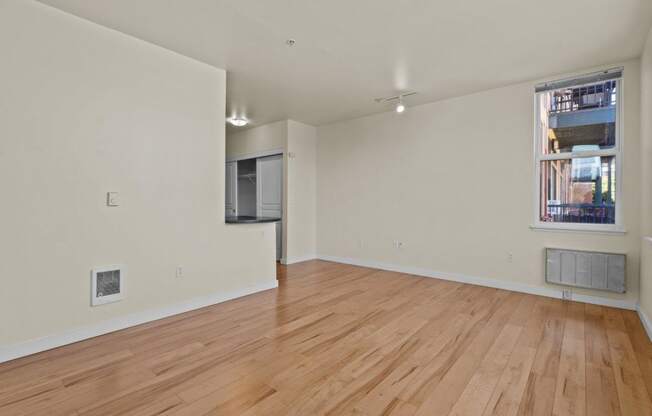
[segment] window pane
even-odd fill
[[[616,131],[617,83],[616,79],[584,86],[560,89],[539,94],[541,132],[541,152],[545,154],[605,149],[615,147]]]
[[[615,224],[616,194],[615,156],[607,157],[590,157],[548,161],[541,162],[540,193],[540,220],[545,222],[566,223],[588,223]]]

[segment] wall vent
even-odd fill
[[[546,248],[546,268],[545,272],[546,282],[551,283],[577,287],[604,290],[622,293],[626,292],[625,277],[625,254],[620,254]]]
[[[91,297],[91,305],[94,306],[110,303],[122,300],[124,292],[124,286],[126,274],[126,267],[119,265],[114,265],[110,266],[98,267],[92,270],[92,278],[91,286],[92,290]]]

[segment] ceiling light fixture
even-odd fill
[[[296,44],[296,40],[291,38],[286,40],[286,45],[290,47],[294,46]]]
[[[250,121],[243,117],[232,117],[227,120],[231,125],[232,125],[236,127],[242,127],[248,124],[249,122]]]
[[[399,96],[399,101],[395,109],[397,113],[403,113],[405,110],[405,106],[402,102],[402,100]]]
[[[377,98],[374,100],[378,103],[392,102],[397,100],[398,102],[396,103],[395,110],[398,113],[402,113],[406,110],[406,106],[403,102],[403,97],[411,96],[417,94],[416,92],[412,91],[413,92],[408,92],[400,94],[395,96]]]

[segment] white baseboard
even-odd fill
[[[281,259],[281,263],[285,265],[289,265],[297,263],[316,259],[318,256],[315,254],[312,254],[308,255],[302,256],[287,258],[283,258]]]
[[[652,322],[648,317],[646,314],[638,304],[637,310],[639,317],[648,336],[651,342],[652,340]]]
[[[397,265],[389,263],[340,257],[325,255],[318,255],[317,258],[323,260],[359,266],[403,273],[464,283],[512,291],[560,299],[562,298],[562,290],[549,287],[544,287],[474,276],[470,276],[456,273],[439,272],[426,269],[408,266]],[[632,301],[606,298],[596,296],[577,294],[573,293],[573,301],[575,301],[630,310],[637,310],[637,303]]]
[[[278,287],[278,281],[274,278],[267,283],[226,293],[220,292],[205,296],[199,297],[172,305],[127,315],[98,323],[70,330],[59,334],[55,334],[7,346],[0,346],[0,363],[37,353],[112,332],[142,324],[230,300],[274,288]]]

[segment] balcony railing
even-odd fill
[[[542,220],[551,222],[574,223],[615,224],[615,204],[610,204],[547,204],[547,216]]]
[[[569,89],[555,92],[552,98],[551,107],[549,112],[550,114],[584,110],[613,106],[616,104],[616,81],[607,81],[607,82]]]

